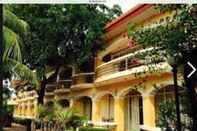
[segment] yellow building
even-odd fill
[[[138,5],[108,24],[106,26],[105,42],[106,48],[98,53],[95,59],[95,67],[93,72],[77,73],[71,70],[70,73],[70,77],[66,78],[60,74],[69,73],[63,69],[57,77],[57,81],[53,83],[47,84],[45,96],[44,100],[45,104],[56,101],[67,107],[75,107],[80,112],[88,117],[90,123],[96,126],[105,126],[111,128],[116,131],[138,131],[142,129],[149,131],[153,131],[157,130],[156,125],[158,106],[159,102],[169,99],[174,99],[172,89],[173,81],[171,72],[171,68],[163,58],[158,59],[157,63],[151,61],[152,56],[148,55],[155,50],[151,47],[144,49],[139,45],[128,38],[127,33],[129,24],[135,24],[139,26],[148,27],[155,26],[166,17],[170,17],[170,13],[159,13],[154,7],[154,5],[146,4]]]
[[[30,92],[26,92],[18,94],[18,96],[19,98],[15,100],[16,104],[15,103],[14,117],[25,118],[31,119],[35,119],[37,115],[37,97],[38,97],[35,91],[28,91]]]

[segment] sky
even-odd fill
[[[118,4],[122,9],[123,13],[127,11],[136,5],[137,4],[132,1],[134,0],[107,0],[106,5],[110,7],[111,7],[115,4]]]

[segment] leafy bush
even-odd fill
[[[72,108],[64,108],[59,105],[60,104],[55,103],[54,106],[54,114],[55,118],[54,120],[60,124],[58,125],[60,125],[64,128],[72,128],[76,129],[78,127],[82,126],[84,122],[86,122],[87,119],[79,114],[78,113],[77,111]]]
[[[37,113],[38,112],[39,119],[43,120],[52,121],[54,117],[54,109],[53,108],[55,107],[51,107],[40,105],[38,107]]]
[[[109,129],[105,128],[96,128],[86,127],[82,127],[84,128],[80,128],[79,131],[111,131]]]
[[[176,121],[176,110],[175,103],[174,101],[170,102],[172,101],[164,101],[166,102],[161,102],[159,105],[159,110],[158,115],[157,126],[162,127],[160,128],[165,128],[166,126],[166,129],[169,125],[170,124],[174,124],[172,123]]]
[[[59,128],[68,129],[75,129],[83,125],[83,123],[87,121],[87,118],[79,114],[75,109],[71,108],[64,108],[60,105],[58,103],[54,103],[53,106],[48,107],[48,106],[39,105],[38,110],[38,115],[40,120],[43,121],[44,119],[45,123],[50,122],[51,122],[58,126],[57,127],[59,130]]]
[[[159,104],[158,118],[156,123],[158,127],[163,128],[161,129],[170,128],[175,128],[176,126],[176,110],[175,101],[164,101]],[[192,123],[191,116],[191,112],[188,111],[191,109],[187,109],[190,107],[188,105],[189,101],[187,96],[186,98],[186,94],[180,94],[183,96],[180,99],[180,104],[181,120],[181,125],[184,130],[191,130],[192,126],[191,128]]]

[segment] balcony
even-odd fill
[[[54,95],[55,87],[56,89],[56,84],[47,84],[46,87],[45,92],[45,96],[53,96]]]
[[[20,92],[18,93],[18,97],[16,98],[19,98],[14,100],[16,101],[17,100],[24,101],[28,100],[32,100],[38,97],[37,93],[35,92],[37,91],[32,90],[34,91],[28,91]]]
[[[83,89],[92,88],[93,86],[94,78],[95,74],[94,72],[90,72],[88,73],[79,73],[72,76],[72,84],[71,89],[75,90],[79,89]]]
[[[70,87],[72,82],[73,81],[69,79],[67,80],[60,80],[57,82],[57,86],[55,92],[56,93],[60,93],[69,92],[70,91]]]
[[[161,54],[158,55],[158,51],[159,49],[150,47],[152,48],[149,48],[137,51],[133,53],[130,53],[126,55],[122,56],[112,60],[101,65],[96,68],[96,81],[95,79],[96,84],[100,82],[112,80],[112,78],[114,82],[114,79],[120,80],[125,79],[130,79],[131,77],[131,75],[135,77],[139,74],[146,74],[147,72],[154,71],[158,71],[167,70],[171,67],[165,62],[165,58],[163,57],[165,53],[163,50],[163,53],[160,49]]]

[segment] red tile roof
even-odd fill
[[[150,4],[140,4],[136,5],[136,6],[132,8],[128,11],[117,18],[106,25],[105,28],[108,32],[109,31],[113,28],[121,24],[123,20],[129,17],[132,18],[138,15],[142,12],[146,10],[146,9],[151,7],[154,5]]]

